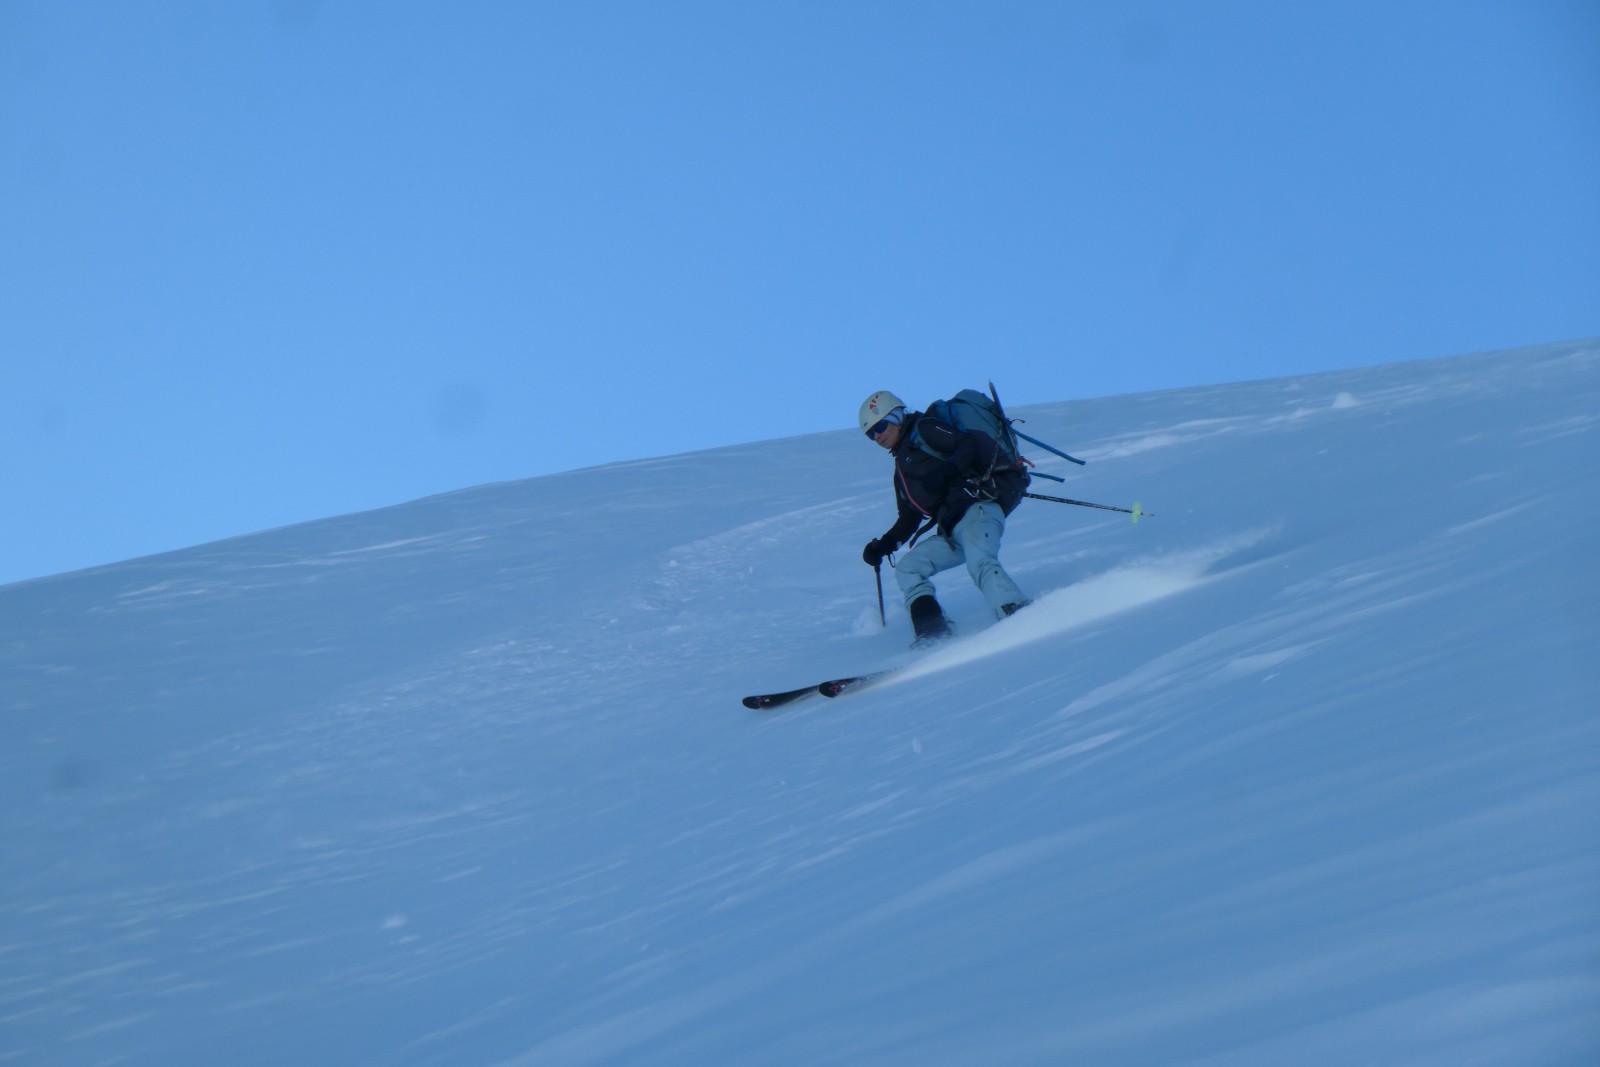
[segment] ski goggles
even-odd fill
[[[888,426],[901,424],[903,417],[903,409],[897,408],[864,431],[867,438],[874,439],[887,430]]]

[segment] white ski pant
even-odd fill
[[[999,562],[998,555],[1006,518],[1000,506],[993,502],[979,502],[970,507],[947,539],[935,533],[928,534],[895,563],[896,578],[907,605],[921,596],[936,594],[930,579],[936,574],[965,564],[972,580],[998,618],[1004,605],[1024,603],[1026,599]]]

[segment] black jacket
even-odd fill
[[[950,530],[977,499],[996,499],[1007,516],[1016,508],[1029,481],[1024,469],[995,464],[996,443],[985,433],[959,430],[924,413],[909,413],[905,418],[900,439],[891,453],[894,461],[894,483],[898,512],[896,523],[883,535],[883,541],[892,548],[907,542],[927,519],[935,519],[941,529]],[[931,455],[920,442],[941,454]],[[975,498],[974,489],[984,495]]]

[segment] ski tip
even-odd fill
[[[800,689],[784,692],[758,694],[744,697],[741,702],[747,708],[754,710],[767,710],[779,707],[796,701],[813,694],[816,689],[812,685]]]

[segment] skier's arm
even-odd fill
[[[909,501],[896,483],[896,497],[898,509],[897,520],[880,540],[886,547],[886,552],[891,552],[910,539],[924,520],[924,516]]]
[[[963,477],[981,477],[990,470],[995,458],[997,445],[987,434],[958,430],[939,420],[924,415],[918,426],[919,431],[929,446],[946,456]]]
[[[882,537],[869,542],[864,548],[862,558],[870,566],[877,567],[885,557],[897,550],[899,546],[911,537],[923,520],[923,516],[909,503],[896,482],[896,497],[899,510],[897,521]]]

